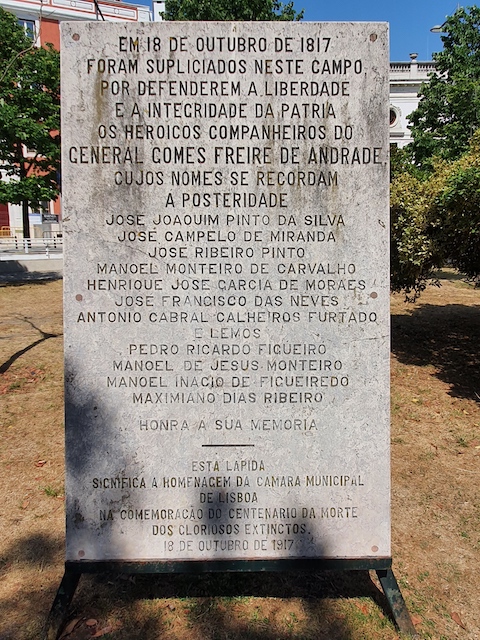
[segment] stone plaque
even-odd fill
[[[390,557],[389,414],[388,26],[376,23],[62,23],[62,106],[64,233],[67,508],[67,560],[175,560]]]

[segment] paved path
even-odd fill
[[[63,256],[58,254],[49,258],[42,255],[36,256],[31,254],[25,257],[21,256],[9,256],[6,258],[4,254],[0,259],[0,284],[16,283],[21,282],[33,282],[63,278]]]

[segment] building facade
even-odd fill
[[[412,141],[411,133],[408,127],[409,123],[406,117],[417,108],[419,101],[418,96],[422,83],[428,81],[430,75],[435,72],[435,62],[417,62],[417,53],[411,53],[409,62],[390,62],[390,143],[402,148]]]
[[[33,33],[39,33],[39,44],[51,43],[58,49],[60,49],[59,23],[67,20],[71,21],[78,20],[85,21],[94,20],[117,21],[134,21],[149,22],[152,18],[151,11],[144,5],[126,3],[118,0],[67,0],[0,0],[0,6],[16,15],[21,23]]]

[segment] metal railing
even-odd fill
[[[8,259],[12,256],[29,255],[33,256],[36,255],[49,258],[52,254],[61,254],[63,251],[63,238],[60,236],[49,238],[33,238],[27,239],[20,237],[10,237],[0,236],[0,260],[4,260]]]

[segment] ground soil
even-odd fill
[[[399,294],[392,298],[392,522],[394,569],[420,638],[440,640],[480,640],[480,590],[478,584],[480,541],[480,292],[451,272],[442,272],[440,288],[430,287],[415,304],[405,303]],[[61,281],[0,286],[0,524],[0,640],[38,640],[63,572],[64,534],[63,451],[62,314]],[[100,637],[121,640],[283,640],[290,639],[367,640],[399,638],[374,575],[362,572],[326,573],[303,576],[290,574],[218,575],[171,577],[101,575],[82,578],[70,611],[70,623],[63,636],[72,640]]]

